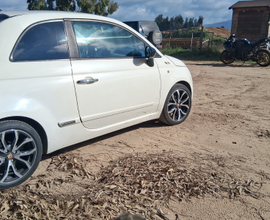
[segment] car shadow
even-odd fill
[[[107,134],[85,141],[60,149],[49,154],[43,155],[41,161],[52,157],[78,149],[85,146],[94,144],[100,141],[117,136],[121,134],[129,132],[141,128],[160,127],[164,127],[168,126],[157,120],[150,120],[152,121],[143,122],[143,123],[132,126]]]
[[[221,67],[233,67],[231,68],[240,67],[261,67],[258,64],[254,63],[255,64],[245,63],[236,63],[225,65],[227,64],[219,63],[195,63],[197,64],[193,64],[191,65],[202,66],[206,66]]]

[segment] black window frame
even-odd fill
[[[7,15],[2,13],[0,15],[0,22],[1,22],[9,18],[11,18]]]

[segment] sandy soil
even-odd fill
[[[231,30],[225,28],[215,27],[209,27],[204,29],[210,32],[214,33],[214,35],[222,37],[226,39],[231,35]]]
[[[27,182],[16,188],[3,191],[1,195],[5,197],[0,208],[0,213],[7,218],[12,218],[11,211],[16,212],[17,218],[37,218],[52,219],[57,217],[56,213],[60,213],[58,219],[69,219],[72,214],[82,206],[83,198],[79,204],[78,199],[86,195],[93,179],[112,162],[128,156],[134,157],[154,157],[159,155],[165,157],[172,154],[174,158],[179,158],[178,165],[199,173],[208,173],[211,177],[219,176],[219,189],[213,193],[206,193],[201,196],[189,194],[185,199],[176,199],[172,196],[169,201],[160,204],[159,208],[153,207],[163,213],[159,219],[209,219],[270,219],[270,161],[270,67],[263,68],[257,65],[237,63],[229,66],[224,65],[219,62],[196,62],[186,61],[194,79],[194,96],[191,114],[185,122],[177,126],[166,126],[156,121],[148,122],[59,151],[44,158],[33,176]],[[92,219],[85,217],[86,208],[76,212],[72,219]],[[70,205],[65,203],[58,205],[57,199],[61,202],[61,198],[69,200],[71,208],[64,212],[62,210]],[[143,214],[142,208],[134,206],[128,210],[134,213]],[[117,216],[126,210],[120,209],[109,216]],[[10,210],[11,200],[16,209]],[[49,203],[53,203],[56,208],[52,208]],[[43,205],[37,202],[43,200]],[[34,203],[36,208],[31,208]],[[88,206],[88,211],[92,209]]]

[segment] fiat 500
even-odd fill
[[[28,179],[36,169],[43,155],[74,144],[130,126],[150,120],[158,119],[168,125],[175,125],[185,121],[191,109],[193,88],[191,73],[183,62],[175,58],[163,55],[153,44],[129,26],[116,20],[104,17],[81,13],[42,11],[23,11],[21,12],[0,12],[0,19],[0,121],[0,189],[5,189],[22,183]]]

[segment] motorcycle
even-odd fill
[[[266,66],[270,65],[270,54],[269,50],[270,42],[269,44],[270,38],[263,38],[258,41],[255,43],[251,43],[246,39],[245,38],[235,40],[236,36],[237,35],[233,34],[225,41],[224,46],[225,50],[221,53],[220,57],[221,61],[225,64],[229,64],[233,63],[236,59],[244,61],[244,62],[248,60],[256,61],[260,66]]]

